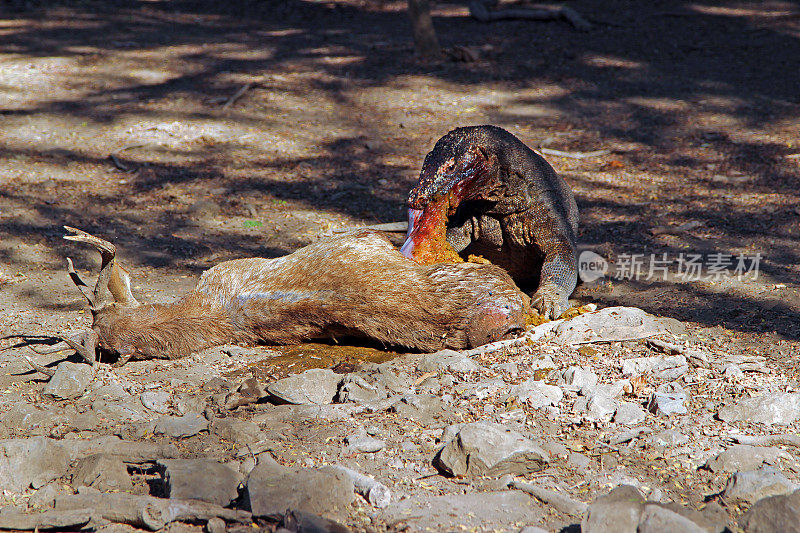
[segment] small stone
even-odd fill
[[[50,396],[57,399],[74,399],[80,397],[84,392],[94,376],[94,371],[93,367],[84,363],[73,363],[65,361],[58,364],[55,373],[43,388],[42,394],[46,396]]]
[[[463,396],[469,398],[483,399],[492,396],[505,389],[507,386],[505,382],[502,378],[494,378],[472,383],[463,383],[456,386],[454,391]]]
[[[519,533],[550,533],[546,530],[538,527],[532,526],[526,526],[519,530]]]
[[[154,431],[157,434],[163,434],[175,438],[181,438],[193,436],[202,431],[208,429],[208,420],[198,413],[190,413],[181,417],[167,416],[163,416],[157,420]]]
[[[689,442],[689,437],[684,434],[672,429],[668,429],[657,433],[650,437],[650,442],[656,446],[671,447],[679,446]]]
[[[622,361],[621,365],[623,375],[628,376],[639,375],[647,373],[652,373],[655,378],[671,381],[676,379],[687,373],[689,368],[685,356],[681,355],[665,356],[631,358]]]
[[[759,468],[764,464],[774,464],[778,462],[780,458],[789,458],[788,454],[784,451],[777,448],[763,447],[744,445],[734,445],[708,460],[705,466],[713,472],[727,472],[731,473],[740,471],[755,470]]]
[[[621,402],[615,411],[613,421],[620,424],[627,425],[635,425],[643,422],[646,418],[646,412],[637,404],[630,402]]]
[[[480,368],[478,364],[468,357],[456,351],[446,349],[437,352],[425,355],[417,365],[418,372],[463,372],[461,373],[474,372]]]
[[[590,369],[576,366],[572,366],[565,370],[561,375],[559,379],[559,384],[563,384],[565,389],[576,391],[580,391],[585,395],[597,385],[598,381],[598,376]]]
[[[597,498],[590,504],[588,510],[581,523],[581,533],[636,532],[639,524],[640,516],[644,508],[644,499],[637,489],[629,485],[621,485],[605,495]]]
[[[369,376],[366,377],[359,374],[348,374],[344,378],[339,389],[338,398],[338,402],[351,402],[367,404],[379,401],[386,398],[388,394],[386,387]],[[370,380],[374,381],[371,384]]]
[[[169,412],[169,405],[171,398],[170,392],[165,391],[147,391],[140,394],[140,399],[144,407],[161,414],[165,414]]]
[[[518,432],[508,429],[498,424],[478,422],[460,425],[444,432],[446,436],[453,435],[452,439],[446,442],[436,459],[437,466],[449,474],[457,476],[487,476],[498,477],[505,474],[517,474],[521,475],[541,470],[549,461],[547,453],[538,446]]]
[[[222,518],[216,517],[211,517],[206,524],[205,529],[207,533],[224,533],[228,530],[225,522]]]
[[[262,440],[266,439],[266,434],[261,430],[257,424],[232,417],[226,418],[214,418],[211,424],[210,431],[224,439],[239,444],[252,444]]]
[[[658,416],[667,416],[675,414],[687,414],[688,410],[686,406],[687,398],[686,393],[682,391],[668,392],[663,392],[656,391],[652,395],[648,403],[648,411]]]
[[[738,525],[746,533],[800,533],[800,489],[788,494],[768,497],[758,501],[740,518]]]
[[[659,533],[670,532],[693,533],[708,533],[707,529],[702,527],[690,519],[665,507],[653,504],[649,504],[644,506],[636,531],[638,533]]]
[[[238,496],[238,486],[241,480],[240,474],[228,466],[209,459],[161,459],[157,463],[163,470],[167,497],[174,499],[194,499],[216,504],[225,507]]]
[[[770,465],[765,465],[757,470],[736,472],[729,478],[721,495],[728,504],[750,505],[763,498],[784,494],[794,491],[797,487],[780,472]]]
[[[745,421],[773,425],[789,425],[800,418],[800,393],[778,393],[776,394],[767,394],[751,398],[745,398],[734,404],[723,407],[718,413],[718,417],[725,422]]]
[[[48,484],[37,490],[28,500],[28,507],[32,509],[39,509],[54,508],[55,498],[59,493],[58,489],[52,484]]]
[[[437,420],[447,420],[452,418],[452,414],[439,397],[431,395],[411,395],[403,397],[398,403],[393,404],[389,410],[408,420],[412,420],[423,426],[429,426]]]
[[[311,369],[299,374],[293,375],[270,384],[266,387],[268,392],[283,402],[291,404],[318,405],[331,404],[336,395],[343,377],[329,369]]]
[[[575,452],[571,452],[566,461],[577,469],[582,471],[588,469],[592,461],[585,455]]]
[[[385,441],[371,437],[359,437],[357,438],[347,438],[347,450],[360,453],[374,453],[383,449],[386,446]]]
[[[516,397],[521,402],[525,402],[534,408],[540,408],[551,405],[555,406],[563,399],[563,393],[560,387],[549,385],[531,378],[520,384],[512,387],[510,393],[509,397]]]
[[[104,454],[95,454],[78,460],[72,479],[73,486],[85,486],[95,488],[102,492],[113,491],[129,491],[133,486],[130,476],[124,463],[120,460]]]
[[[617,408],[617,402],[612,398],[603,394],[594,394],[588,398],[585,419],[592,421],[609,421],[615,413]]]
[[[726,382],[739,382],[744,379],[744,373],[741,368],[737,365],[733,364],[729,364],[724,368],[723,376]]]

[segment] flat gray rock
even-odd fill
[[[588,510],[581,523],[581,533],[606,533],[610,532],[621,533],[637,532],[639,521],[645,505],[645,500],[639,491],[630,485],[621,485],[605,495],[596,498],[589,506]]]
[[[452,350],[445,349],[434,353],[424,355],[417,365],[417,370],[421,372],[472,372],[479,369],[479,365],[470,358],[463,354]]]
[[[775,464],[783,457],[788,457],[786,452],[777,448],[743,445],[734,445],[708,460],[706,465],[712,472],[725,472],[732,473],[742,471],[755,470],[759,468],[764,464]]]
[[[544,515],[543,506],[522,491],[502,491],[440,496],[422,496],[412,497],[390,505],[383,512],[383,518],[391,528],[412,532],[445,531],[462,531],[507,530],[516,531],[519,523],[535,523],[541,521]]]
[[[640,517],[636,533],[662,533],[669,532],[692,533],[708,533],[708,530],[686,517],[680,514],[660,505],[648,504],[644,508]]]
[[[164,414],[168,413],[170,408],[171,394],[166,391],[145,391],[140,396],[140,400],[146,408],[161,414]]]
[[[58,364],[55,373],[45,385],[42,391],[42,395],[52,397],[58,399],[74,399],[80,397],[84,392],[94,376],[94,368],[88,364],[82,363],[73,363],[65,361]]]
[[[769,425],[789,425],[800,418],[800,393],[779,393],[777,394],[767,394],[756,397],[743,399],[734,404],[724,406],[718,413],[718,417],[725,422],[743,421],[761,423]]]
[[[642,357],[623,360],[621,364],[623,376],[628,376],[639,375],[647,373],[651,373],[655,378],[671,381],[676,379],[687,373],[689,369],[685,355],[666,355],[654,357]]]
[[[646,412],[638,404],[631,402],[621,402],[617,407],[614,415],[613,422],[625,425],[635,425],[643,422],[646,418]]]
[[[800,489],[790,494],[769,497],[757,501],[750,510],[741,517],[738,523],[739,527],[746,533],[800,533]]]
[[[336,517],[346,514],[346,509],[354,498],[354,484],[348,475],[339,471],[284,467],[270,462],[258,464],[248,475],[246,500],[252,513],[257,516],[277,514],[282,515],[288,508],[326,517]]]
[[[408,395],[404,397],[398,402],[392,405],[389,410],[396,413],[401,417],[415,422],[423,426],[429,426],[438,421],[451,421],[453,417],[447,406],[437,395]]]
[[[266,435],[255,423],[232,417],[227,418],[214,418],[210,427],[211,432],[230,442],[240,444],[251,444],[265,439]]]
[[[585,418],[591,421],[609,421],[614,415],[617,409],[618,403],[615,399],[607,395],[599,393],[591,395],[587,401]]]
[[[289,376],[268,385],[267,391],[280,400],[288,404],[322,405],[332,403],[337,393],[339,385],[343,377],[329,369],[311,369],[302,373]]]
[[[598,376],[589,368],[575,366],[571,366],[564,371],[559,377],[558,383],[566,389],[576,391],[580,391],[584,394],[589,391],[595,388],[598,382]]]
[[[497,477],[507,474],[525,474],[542,470],[549,461],[547,453],[538,446],[518,432],[508,429],[498,424],[477,422],[466,424],[461,424],[449,431],[445,431],[446,436],[453,435],[452,439],[446,442],[436,459],[437,466],[450,475],[461,476],[486,476]]]
[[[534,408],[541,408],[547,406],[554,406],[562,400],[563,396],[563,392],[560,387],[549,385],[540,380],[536,380],[532,378],[512,387],[508,397],[515,397],[521,402],[525,402]]]
[[[154,432],[157,434],[163,434],[175,438],[180,438],[189,437],[195,435],[201,431],[208,429],[208,420],[199,413],[190,413],[180,417],[170,416],[163,416],[158,419],[156,423]]]
[[[722,494],[723,499],[730,505],[735,504],[748,506],[763,498],[790,493],[798,487],[783,475],[780,471],[769,465],[765,465],[757,470],[735,472],[728,480]]]
[[[0,487],[11,492],[21,492],[30,487],[38,488],[55,479],[63,476],[68,472],[70,465],[70,456],[66,449],[55,441],[42,437],[0,440]]]
[[[166,488],[165,492],[168,497],[174,499],[194,499],[216,504],[225,507],[238,496],[238,486],[241,480],[241,475],[228,466],[209,459],[162,459],[157,463],[163,470],[164,483]]]
[[[670,332],[662,320],[640,309],[631,307],[608,307],[595,312],[583,314],[559,324],[555,329],[554,341],[560,344],[579,344],[595,342],[608,342],[640,339]]]
[[[103,454],[96,454],[81,459],[77,462],[72,478],[73,487],[85,486],[95,488],[103,492],[116,490],[125,491],[132,489],[133,485],[125,464],[115,457]]]
[[[652,413],[658,416],[664,416],[685,414],[689,413],[686,405],[688,398],[686,393],[682,391],[657,391],[652,394],[648,403],[648,410]]]

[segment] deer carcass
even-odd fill
[[[225,261],[204,272],[193,291],[171,304],[140,304],[131,293],[129,273],[117,262],[115,245],[74,228],[67,227],[66,239],[91,245],[101,253],[101,270],[93,291],[79,278],[68,258],[70,276],[89,302],[93,320],[92,328],[76,339],[63,339],[92,365],[98,348],[118,356],[117,365],[130,359],[177,358],[219,344],[290,344],[309,339],[347,336],[366,337],[383,343],[424,351],[473,347],[523,331],[530,300],[501,268],[492,265],[465,263],[422,266],[400,254],[383,235],[372,231],[358,231],[321,240],[284,257],[272,259],[254,258]]]

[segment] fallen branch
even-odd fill
[[[543,21],[564,20],[580,31],[589,31],[593,25],[573,9],[567,6],[554,6],[550,8],[531,9],[527,8],[502,9],[492,11],[488,8],[497,5],[497,0],[471,0],[468,5],[471,17],[486,23],[500,20],[519,19]]]
[[[180,451],[172,444],[159,444],[143,442],[128,441],[109,435],[86,440],[75,439],[77,440],[64,441],[73,461],[81,458],[100,453],[110,455],[126,463],[137,464],[152,462],[161,459],[180,458]]]
[[[21,511],[4,509],[0,516],[0,530],[43,530],[73,528],[81,528],[90,522],[93,517],[92,509],[65,510],[67,511],[54,510],[32,513],[25,513]]]
[[[408,223],[405,221],[386,223],[364,226],[352,226],[331,230],[331,234],[338,234],[358,230],[374,230],[378,231],[404,233],[408,230]]]
[[[352,481],[356,492],[365,498],[369,503],[378,508],[384,508],[388,506],[391,501],[391,493],[390,489],[380,482],[370,477],[349,468],[339,465],[327,465],[320,470],[334,470],[346,474]]]
[[[238,90],[223,104],[222,109],[225,110],[231,106],[240,98],[251,88],[256,84],[253,82],[249,82],[244,85]]]
[[[559,511],[572,517],[581,518],[589,507],[586,503],[575,500],[561,493],[532,484],[513,481],[509,484],[511,488],[523,491],[533,496],[546,504],[550,505]]]
[[[109,154],[109,158],[117,169],[127,172],[131,168],[121,162],[114,154]]]
[[[768,446],[785,445],[800,448],[800,435],[796,434],[779,434],[775,435],[765,435],[761,436],[741,435],[731,435],[730,438],[739,444],[743,444],[757,446]]]
[[[588,152],[570,152],[547,148],[542,147],[538,149],[543,154],[575,159],[584,159],[606,155],[612,152],[610,151],[612,150],[604,149]]]
[[[228,521],[244,523],[251,521],[251,512],[227,509],[218,505],[195,500],[166,499],[122,493],[102,493],[100,494],[84,494],[68,495],[56,497],[55,506],[56,511],[81,510],[115,523],[122,523],[155,531],[164,527],[170,522],[179,521],[191,522],[204,521],[217,517]]]

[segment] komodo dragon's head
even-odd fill
[[[425,158],[417,185],[408,195],[409,219],[407,239],[401,250],[404,255],[424,264],[460,261],[458,254],[447,244],[445,237],[447,220],[454,214],[460,203],[466,200],[492,200],[499,181],[500,172],[497,157],[484,147],[470,141],[468,136],[453,136],[452,132],[437,142],[433,149]]]

